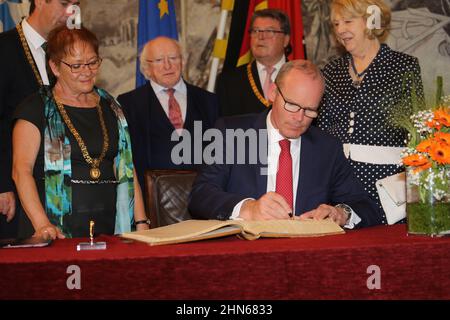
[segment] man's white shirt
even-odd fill
[[[271,119],[271,111],[269,111],[266,120],[268,140],[268,157],[267,161],[268,165],[267,175],[267,185],[266,192],[275,192],[276,188],[276,175],[278,168],[279,157],[281,150],[278,142],[285,139],[279,132],[279,130],[274,128]],[[299,173],[301,169],[300,159],[301,145],[301,136],[296,139],[289,139],[291,143],[290,146],[290,151],[292,159],[293,170],[292,175],[293,173],[293,212],[296,212],[295,207],[297,194],[297,190],[299,178]],[[354,228],[362,219],[352,210],[348,223],[343,227],[350,229]],[[240,210],[245,200],[255,200],[252,198],[246,198],[239,202],[233,209],[230,219],[239,219]]]
[[[267,185],[266,192],[275,192],[276,188],[276,175],[278,168],[279,156],[282,148],[279,145],[279,141],[285,139],[279,132],[279,130],[274,128],[271,119],[271,115],[272,111],[269,111],[266,120],[266,124],[268,139],[268,155],[267,162],[268,166],[267,173]],[[292,159],[293,171],[293,185],[298,186],[300,159],[301,137],[294,139],[289,139],[291,142],[290,151]],[[238,203],[234,208],[230,219],[238,218],[242,204],[245,201],[253,198],[247,198]],[[295,212],[296,190],[293,191],[293,212]]]
[[[260,80],[261,87],[263,87],[264,81],[266,79],[267,73],[266,67],[264,65],[257,61],[256,64],[257,69],[259,78]],[[285,56],[283,55],[281,59],[273,66],[274,70],[271,76],[272,83],[273,82],[274,82],[282,66],[285,64],[286,60]]]
[[[178,83],[173,87],[174,91],[174,96],[180,106],[183,122],[184,123],[186,119],[187,107],[187,89],[186,85],[181,78]],[[169,105],[168,103],[169,97],[166,91],[168,89],[162,86],[151,80],[150,79],[150,83],[164,111],[169,118]]]
[[[26,41],[27,41],[31,53],[37,66],[39,72],[44,85],[49,85],[49,81],[46,68],[46,61],[45,52],[42,46],[46,41],[37,31],[33,29],[31,25],[30,25],[25,18],[22,22],[22,27]]]

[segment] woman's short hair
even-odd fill
[[[380,28],[376,28],[372,29],[366,28],[366,33],[370,39],[374,39],[376,37],[381,40],[387,36],[387,30],[389,29],[391,18],[391,12],[390,7],[385,4],[383,0],[332,0],[330,5],[331,11],[331,21],[337,15],[347,18],[362,17],[367,20],[370,17],[371,13],[367,13],[367,8],[373,5],[377,6],[380,10],[381,17],[380,18]]]
[[[48,39],[47,46],[47,54],[49,58],[56,63],[59,63],[59,60],[68,55],[72,55],[75,43],[80,42],[91,47],[98,56],[99,54],[99,43],[97,38],[94,33],[82,26],[80,29],[75,28],[71,29],[64,25],[56,28],[50,32]]]

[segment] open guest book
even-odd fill
[[[147,230],[124,233],[121,237],[149,243],[151,245],[159,245],[188,242],[221,237],[232,235],[237,235],[242,238],[249,240],[254,240],[263,237],[310,237],[340,234],[345,233],[343,229],[331,220],[325,220],[274,220],[258,221],[228,220],[224,221],[218,220],[188,220],[162,227]]]

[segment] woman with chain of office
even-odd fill
[[[54,87],[42,86],[39,92],[29,97],[17,107],[14,115],[13,144],[13,176],[22,205],[26,214],[22,214],[19,224],[19,237],[25,237],[33,235],[45,238],[85,237],[89,236],[90,221],[95,221],[95,234],[119,234],[131,230],[133,222],[139,231],[148,228],[140,186],[137,182],[132,160],[131,144],[126,121],[120,106],[113,97],[104,90],[94,86],[101,62],[98,51],[99,45],[96,36],[85,28],[71,30],[65,26],[56,29],[48,36],[47,53],[51,70],[57,79]],[[30,60],[30,65],[34,66],[31,55],[27,55]]]
[[[391,125],[389,120],[402,103],[410,105],[414,91],[418,98],[423,97],[423,89],[418,59],[407,54],[395,51],[382,42],[387,35],[391,18],[390,8],[381,0],[331,0],[330,18],[336,38],[346,51],[344,55],[328,63],[323,70],[326,86],[317,125],[342,141],[345,153],[354,169],[356,175],[372,198],[380,205],[380,223],[393,222],[398,218],[387,219],[386,214],[392,213],[397,206],[391,207],[390,201],[383,207],[375,183],[386,177],[394,175],[404,170],[400,165],[400,153],[405,145],[407,136],[406,132]]]

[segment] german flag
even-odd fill
[[[248,31],[250,27],[251,18],[254,11],[270,8],[282,9],[289,16],[291,25],[291,40],[292,52],[288,57],[290,60],[303,58],[305,57],[303,44],[303,29],[301,5],[301,0],[237,0],[234,5],[225,61],[224,60],[223,70],[234,68],[238,66],[243,65],[251,61],[250,43],[250,39]]]
[[[283,11],[289,16],[291,25],[291,39],[292,53],[288,56],[289,60],[300,59],[304,59],[305,55],[303,43],[303,26],[301,4],[301,0],[268,0],[269,8],[275,8],[279,9]]]

